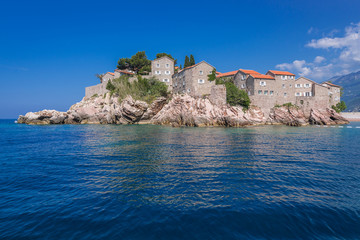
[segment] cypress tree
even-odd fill
[[[182,67],[182,66],[181,63],[179,68],[181,71]]]
[[[193,55],[191,53],[190,58],[190,66],[195,65],[195,60]]]
[[[185,57],[184,68],[191,66],[190,63],[189,57],[187,56]]]

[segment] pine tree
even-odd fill
[[[182,66],[181,63],[179,68],[181,71],[182,67]]]
[[[190,66],[195,65],[195,60],[193,55],[191,53],[190,58]]]
[[[190,63],[189,57],[187,56],[185,57],[184,68],[191,66]]]

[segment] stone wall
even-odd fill
[[[100,83],[100,84],[88,87],[85,88],[85,97],[88,98],[89,98],[96,94],[98,95],[102,95],[108,92],[109,92],[106,88],[107,82],[103,82],[105,83]]]
[[[209,98],[209,99],[213,104],[218,105],[226,105],[226,89],[225,85],[216,85],[211,87],[211,92]]]

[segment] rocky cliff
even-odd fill
[[[149,105],[146,102],[134,100],[130,95],[119,103],[117,97],[107,94],[106,97],[98,96],[100,97],[85,98],[80,102],[75,104],[66,112],[60,112],[53,110],[45,110],[38,112],[30,112],[23,116],[19,116],[18,123],[35,124],[123,124],[146,123],[176,126],[218,126],[237,127],[254,125],[275,124],[280,124],[292,126],[302,126],[310,124],[328,125],[335,124],[346,124],[348,121],[332,109],[328,109],[318,110],[312,109],[310,113],[310,117],[306,118],[304,112],[296,107],[275,107],[270,110],[269,116],[265,116],[261,109],[254,106],[245,111],[242,107],[219,104],[213,104],[208,98],[195,98],[188,95],[174,95],[170,101],[165,98],[159,98]]]

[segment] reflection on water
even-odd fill
[[[3,147],[1,151],[0,206],[0,238],[19,237],[30,238],[45,237],[85,239],[92,238],[142,238],[165,239],[176,236],[180,238],[276,238],[310,238],[352,237],[360,236],[359,216],[360,206],[359,140],[360,129],[303,127],[297,128],[274,126],[243,128],[176,128],[156,126],[100,126],[96,125],[34,126],[17,125],[0,129],[2,133],[0,142]],[[15,229],[6,228],[10,224],[16,224]]]

